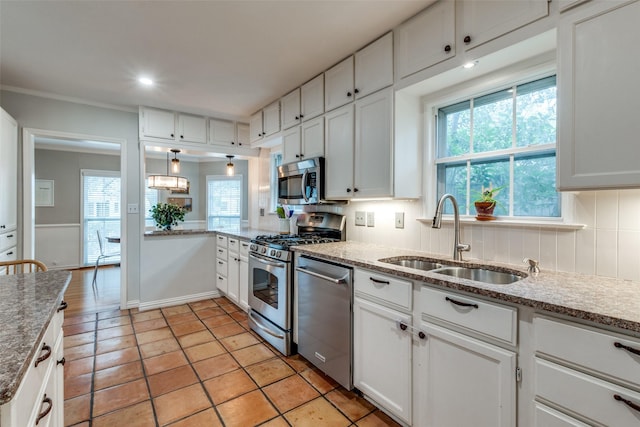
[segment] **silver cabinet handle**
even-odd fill
[[[272,336],[280,339],[284,339],[285,337],[284,335],[280,334],[277,333],[266,327],[262,325],[258,319],[254,316],[252,311],[249,311],[249,316],[255,323],[257,327],[266,333]]]
[[[265,259],[259,257],[253,254],[248,255],[251,259],[255,259],[257,261],[266,265],[275,267],[284,268],[286,264],[272,262]]]
[[[344,277],[340,278],[335,278],[324,275],[311,270],[303,266],[299,266],[301,267],[296,267],[296,271],[304,273],[336,284],[343,284],[347,282],[346,280],[348,276],[348,275]]]

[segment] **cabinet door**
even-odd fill
[[[176,130],[175,115],[173,111],[160,110],[149,108],[145,108],[142,110],[143,120],[143,135],[146,137],[169,139],[173,140],[176,139]]]
[[[239,242],[241,246],[240,259],[239,288],[239,303],[240,307],[246,310],[248,308],[249,280],[249,272],[248,257],[246,254],[248,251],[249,243],[244,241]]]
[[[209,119],[209,141],[211,144],[228,146],[235,145],[235,129],[234,122],[230,121],[215,119]]]
[[[178,121],[179,139],[184,142],[205,143],[207,142],[206,124],[206,117],[178,114]]]
[[[250,129],[249,124],[243,123],[237,123],[236,127],[237,137],[237,141],[239,146],[248,146],[250,143]]]
[[[393,84],[393,34],[390,32],[359,51],[355,55],[355,87],[354,92],[357,99],[363,97],[383,88]]]
[[[263,132],[265,137],[272,135],[280,131],[280,104],[278,100],[263,109]]]
[[[459,29],[458,42],[465,50],[469,50],[524,26],[548,15],[548,0],[521,0],[517,1],[458,1],[460,22]]]
[[[249,125],[250,131],[250,142],[253,143],[258,141],[262,139],[264,135],[263,130],[263,114],[262,110],[251,116]]]
[[[238,303],[239,299],[240,270],[240,259],[238,253],[234,252],[229,252],[228,264],[227,287],[227,297],[235,303]]]
[[[300,89],[296,89],[282,98],[281,102],[282,108],[282,129],[284,130],[296,125],[300,124]]]
[[[640,1],[622,4],[608,1],[589,3],[561,15],[558,31],[558,135],[557,152],[558,162],[557,185],[560,190],[577,190],[636,187],[640,184],[640,146],[634,142],[640,133],[640,122],[637,117],[640,106],[637,90],[632,90],[630,85],[635,86],[640,72],[640,58],[632,54],[640,44],[640,31],[636,30],[640,18]]]
[[[411,425],[412,373],[411,355],[412,351],[412,337],[409,331],[400,329],[399,321],[410,326],[412,322],[411,316],[356,297],[354,301],[353,312],[354,320],[354,360],[353,364],[354,386],[400,419]]]
[[[354,153],[353,149],[354,139],[354,109],[353,104],[351,104],[331,112],[325,115],[325,184],[325,196],[329,199],[346,199],[351,197],[353,193],[353,165]]]
[[[455,56],[455,0],[444,0],[436,3],[400,26],[396,32],[396,45],[397,71],[399,78],[404,78],[414,73],[432,66]]]
[[[324,117],[319,117],[315,119],[304,123],[301,127],[301,157],[305,158],[320,157],[324,157]]]
[[[324,73],[304,84],[301,88],[301,117],[304,122],[324,113]]]
[[[392,112],[392,89],[387,89],[356,101],[355,122],[355,153],[354,176],[354,197],[389,197],[393,195]]]
[[[416,379],[417,403],[419,410],[419,426],[477,426],[510,427],[516,425],[516,384],[515,380],[516,358],[515,353],[421,320],[420,329],[427,334],[427,339],[420,342],[416,350],[418,373],[414,375]]]
[[[325,111],[329,111],[353,101],[354,97],[354,60],[352,55],[325,72]]]
[[[18,149],[18,129],[17,122],[8,114],[4,110],[0,110],[1,115],[0,130],[0,233],[17,229],[17,171],[18,159],[17,155]]]
[[[285,131],[282,134],[282,141],[283,153],[282,164],[293,162],[300,159],[300,126],[295,127]]]

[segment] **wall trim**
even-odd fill
[[[77,227],[79,228],[81,224],[79,223],[67,223],[65,224],[58,223],[54,224],[35,224],[35,228],[62,228]]]
[[[141,311],[165,307],[183,304],[202,300],[207,299],[220,297],[222,295],[216,290],[202,293],[183,296],[147,302],[142,303],[138,302],[138,309]],[[133,303],[134,301],[126,303],[129,309],[129,304]]]

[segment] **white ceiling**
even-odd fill
[[[14,1],[0,0],[0,84],[7,89],[21,89],[135,109],[139,104],[227,118],[245,118],[260,108],[310,79],[426,7],[435,0],[301,0],[117,1]],[[142,88],[135,81],[141,73],[158,80],[155,88]]]

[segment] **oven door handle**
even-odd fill
[[[347,283],[347,279],[348,275],[344,277],[340,278],[335,278],[324,275],[311,270],[303,266],[299,266],[301,267],[296,267],[296,271],[298,271],[332,283],[339,284],[343,284]]]
[[[249,258],[254,259],[259,262],[269,266],[280,268],[282,268],[286,267],[286,265],[282,263],[278,263],[270,261],[259,256],[251,253],[250,255],[249,253]]]
[[[272,336],[279,339],[284,339],[286,335],[279,334],[264,326],[260,323],[261,321],[254,316],[252,311],[250,310],[248,314],[250,318],[254,321],[255,324],[259,329]]]
[[[306,182],[308,174],[308,169],[305,169],[302,176],[301,183],[301,188],[302,196],[305,202],[309,202],[309,198],[306,195]]]

